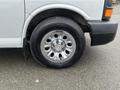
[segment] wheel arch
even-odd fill
[[[36,26],[36,25],[40,23],[40,21],[41,21],[49,17],[56,16],[67,16],[68,18],[72,18],[74,20],[79,24],[84,26],[84,30],[85,32],[89,32],[89,23],[88,25],[87,20],[89,20],[89,16],[84,12],[80,9],[76,7],[70,5],[58,4],[54,4],[52,5],[43,6],[43,7],[37,9],[29,15],[25,22],[23,30],[22,37],[23,43],[25,38],[30,39],[30,36],[32,32]]]

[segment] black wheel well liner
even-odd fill
[[[52,9],[46,10],[42,12],[41,12],[34,17],[29,24],[27,29],[26,38],[28,40],[30,40],[31,35],[36,26],[42,21],[47,18],[57,16],[61,16],[65,17],[70,18],[79,24],[84,32],[90,32],[91,31],[90,28],[89,24],[87,22],[84,18],[84,17],[77,13],[73,11],[65,9],[61,9],[57,8],[56,9]]]

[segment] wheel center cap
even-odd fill
[[[60,39],[57,39],[52,42],[52,47],[54,51],[59,52],[63,51],[63,50],[65,47],[65,42],[64,41]]]

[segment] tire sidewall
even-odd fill
[[[32,54],[35,59],[38,63],[41,63],[46,65],[50,67],[57,68],[63,68],[68,67],[72,65],[77,62],[80,58],[84,50],[85,42],[84,34],[83,33],[80,27],[79,28],[72,25],[71,25],[73,22],[70,24],[70,21],[68,25],[68,21],[67,23],[58,21],[59,22],[51,23],[45,24],[45,22],[47,23],[47,20],[44,22],[39,24],[35,29],[32,34],[31,38],[31,42],[30,45]],[[55,30],[63,30],[71,34],[75,40],[76,44],[76,49],[75,53],[71,59],[63,63],[55,63],[48,60],[42,55],[41,49],[40,47],[42,39],[48,32],[52,31]],[[75,24],[77,25],[76,22]]]

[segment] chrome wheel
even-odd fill
[[[75,40],[71,34],[65,31],[61,30],[53,30],[55,31],[51,31],[44,36],[41,42],[40,47],[41,51],[43,55],[46,59],[52,61],[50,62],[58,63],[62,63],[67,61],[71,59],[73,56],[76,50],[76,44]]]

